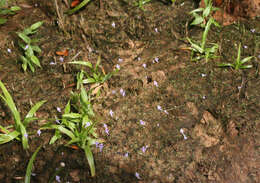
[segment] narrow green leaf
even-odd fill
[[[31,31],[32,30],[35,30],[39,28],[43,23],[43,21],[38,21],[40,22],[37,22],[30,26]]]
[[[31,172],[33,167],[33,163],[35,159],[37,154],[41,148],[43,146],[39,146],[33,154],[29,161],[28,165],[27,166],[25,178],[25,183],[30,183],[31,176]]]
[[[85,155],[87,159],[88,163],[90,167],[91,176],[94,177],[95,175],[95,167],[93,155],[92,153],[89,145],[86,145],[84,148]]]
[[[39,46],[35,45],[31,46],[34,52],[35,50],[38,54],[39,53],[42,51]]]
[[[33,63],[40,67],[41,67],[39,59],[34,55],[33,55],[30,57]]]
[[[249,61],[253,58],[255,57],[253,56],[249,56],[251,57],[247,57],[243,59],[242,58],[241,64],[243,64]]]
[[[0,134],[0,144],[4,144],[9,142],[13,140],[19,136],[21,134],[17,131],[13,131],[7,134]]]
[[[81,3],[71,10],[69,10],[66,12],[65,13],[70,15],[74,13],[83,7],[92,0],[85,0],[81,2]]]
[[[17,11],[22,9],[18,6],[13,6],[9,9],[12,11]]]
[[[93,78],[89,78],[82,80],[83,85],[84,84],[88,84],[95,83],[97,81]]]
[[[62,117],[65,118],[70,118],[74,119],[77,118],[75,119],[80,118],[83,116],[81,114],[77,113],[69,113],[67,114],[63,114]]]
[[[18,32],[18,35],[25,43],[30,44],[31,40],[26,34],[20,32],[19,34]]]
[[[92,64],[90,62],[86,61],[75,61],[71,62],[67,62],[70,64],[74,64],[86,66],[90,68],[93,68]]]
[[[207,17],[210,13],[211,9],[211,6],[207,6],[204,10],[203,13],[203,17]]]

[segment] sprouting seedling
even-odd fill
[[[245,69],[251,68],[254,66],[250,65],[243,65],[246,63],[250,61],[254,56],[250,56],[245,58],[241,60],[241,44],[240,42],[238,49],[237,57],[235,61],[233,62],[235,63],[224,63],[217,65],[220,67],[230,67],[236,69],[234,70]]]
[[[38,28],[44,23],[41,21],[35,23],[28,28],[24,29],[24,31],[22,32],[17,32],[17,34],[23,41],[23,43],[19,42],[18,43],[20,47],[24,50],[24,55],[22,55],[20,56],[22,63],[22,67],[24,71],[26,71],[29,64],[29,67],[33,73],[35,70],[34,65],[41,67],[39,59],[35,56],[35,52],[40,54],[41,50],[38,45],[33,44],[39,41],[37,40],[39,39],[31,39],[30,36],[31,35],[36,33]]]
[[[98,135],[97,135],[95,126],[96,122],[94,120],[95,114],[92,107],[90,94],[81,86],[81,90],[80,94],[74,94],[71,99],[67,104],[65,108],[62,116],[61,123],[57,124],[49,123],[43,126],[41,129],[55,129],[55,134],[51,139],[49,143],[51,144],[55,143],[58,139],[62,138],[62,135],[66,135],[70,140],[66,144],[66,146],[70,146],[74,145],[85,152],[85,156],[89,165],[91,174],[93,176],[95,176],[95,169],[94,158],[91,150],[91,146],[97,143],[101,143],[102,141],[98,139]],[[73,107],[73,112],[71,111]]]

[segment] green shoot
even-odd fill
[[[24,149],[28,149],[29,148],[28,141],[28,134],[26,130],[26,128],[30,122],[31,122],[38,119],[39,118],[33,116],[36,112],[46,101],[41,101],[35,104],[28,113],[25,117],[23,121],[21,119],[20,113],[19,113],[11,96],[2,82],[0,80],[0,88],[2,89],[3,95],[0,95],[0,97],[3,100],[10,110],[14,119],[15,124],[8,127],[4,127],[0,125],[1,132],[5,132],[0,134],[0,144],[8,143],[9,142],[15,139],[16,139],[23,142],[22,143]],[[10,128],[14,128],[10,131],[8,129]]]
[[[33,167],[33,163],[35,159],[37,154],[41,148],[41,145],[40,148],[39,146],[33,154],[29,161],[28,165],[27,166],[25,178],[25,183],[30,183],[32,169]]]
[[[206,47],[206,42],[208,33],[210,29],[210,27],[213,23],[215,26],[219,26],[217,22],[211,17],[207,23],[204,30],[201,41],[201,43],[197,44],[193,42],[190,38],[187,38],[187,39],[191,45],[192,54],[191,55],[191,60],[193,61],[197,61],[202,59],[205,58],[206,62],[211,58],[216,58],[215,54],[219,46],[213,42],[212,47]]]
[[[66,12],[65,13],[70,15],[78,11],[92,0],[83,0],[81,3],[74,8],[70,10],[69,10]]]
[[[96,88],[98,87],[106,81],[111,78],[114,73],[110,73],[106,74],[100,70],[101,58],[99,55],[97,62],[95,66],[93,66],[90,62],[84,61],[79,61],[69,62],[69,64],[75,64],[85,66],[90,69],[90,73],[86,72],[88,71],[80,70],[82,71],[77,74],[77,89],[78,89],[84,84],[96,84]]]
[[[152,0],[141,0],[134,2],[134,6],[138,6],[141,10],[145,11],[143,7],[144,4],[145,6],[145,4],[150,2]]]
[[[32,25],[28,28],[24,29],[24,31],[22,32],[18,32],[17,35],[22,39],[24,43],[18,42],[19,46],[26,52],[23,53],[25,54],[20,56],[21,60],[23,64],[22,65],[23,70],[26,71],[27,69],[28,64],[30,69],[33,73],[35,70],[34,65],[41,67],[39,59],[35,56],[35,52],[40,53],[41,51],[41,50],[38,45],[34,45],[32,44],[38,42],[38,40],[36,39],[32,39],[28,36],[34,34],[38,31],[37,30],[43,23],[44,22],[40,21]]]
[[[95,126],[96,122],[93,120],[95,116],[90,100],[91,100],[90,96],[82,86],[80,94],[74,94],[71,99],[67,104],[64,111],[60,124],[49,123],[43,126],[41,129],[54,129],[56,134],[51,138],[50,143],[51,144],[55,143],[58,139],[62,138],[62,133],[71,139],[66,143],[66,146],[69,146],[73,144],[77,145],[80,149],[84,150],[86,158],[90,167],[91,176],[95,176],[95,167],[93,155],[91,150],[91,146],[98,142],[102,142],[98,138]],[[73,109],[73,113],[72,111],[71,107]]]
[[[234,70],[245,69],[251,68],[254,66],[250,65],[243,65],[246,63],[250,61],[254,56],[250,56],[245,58],[241,60],[241,44],[240,42],[238,49],[237,57],[233,64],[231,63],[224,63],[217,65],[220,67],[230,67],[236,69]]]

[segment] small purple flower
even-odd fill
[[[249,47],[246,45],[244,45],[244,48],[247,49]]]
[[[145,121],[141,120],[140,119],[140,123],[141,125],[145,125]]]
[[[119,57],[118,62],[122,63],[120,62],[123,62],[123,60],[124,59],[120,58]]]
[[[7,51],[9,53],[13,52],[11,50],[11,49],[8,48]]]
[[[159,62],[159,58],[157,57],[153,60],[157,63]]]
[[[148,145],[144,146],[143,145],[142,149],[141,149],[143,153],[145,153],[148,147]]]
[[[158,28],[155,28],[155,32],[158,33]]]
[[[202,72],[201,76],[204,77],[207,75],[203,73]]]
[[[61,113],[62,112],[60,108],[59,107],[55,108],[57,109],[57,111]]]
[[[29,45],[26,45],[24,49],[25,50],[27,50],[29,47]]]
[[[61,176],[56,175],[56,177],[55,178],[57,182],[61,182],[60,177]]]
[[[145,68],[148,66],[144,63],[143,66]]]
[[[55,121],[56,123],[60,124],[60,122],[57,118]]]
[[[135,175],[137,179],[141,179],[140,176],[138,172],[136,172]]]
[[[169,114],[167,110],[164,110],[164,114],[165,113],[168,115]]]
[[[87,122],[84,127],[86,128],[90,126],[92,124],[89,122]]]
[[[37,176],[35,175],[37,174],[32,172],[31,175],[33,176]]]
[[[63,62],[65,60],[63,59],[65,58],[61,57],[59,58],[60,62]]]
[[[102,152],[104,146],[103,143],[96,142],[95,145],[96,143],[96,148],[99,148],[100,152]]]
[[[56,63],[54,62],[50,62],[50,65],[56,65]]]
[[[124,157],[128,157],[129,155],[129,153],[127,151],[124,155]]]
[[[120,69],[120,65],[118,64],[116,64],[116,67],[119,71]]]
[[[26,133],[25,132],[24,136],[27,140],[28,138],[28,134]]]
[[[206,99],[206,96],[205,95],[201,98]]]
[[[115,22],[111,22],[113,23],[111,24],[114,29],[115,27]]]
[[[112,118],[114,113],[114,112],[110,109],[109,113]]]
[[[157,81],[154,81],[154,84],[157,88],[158,86],[158,85]]]
[[[157,105],[157,109],[160,111],[162,111],[162,107],[159,105]]]
[[[139,61],[142,59],[139,57],[136,59]]]
[[[124,97],[125,96],[125,92],[121,87],[120,92],[120,94]]]
[[[38,136],[42,135],[41,134],[41,132],[40,128],[37,132]]]
[[[109,130],[106,124],[103,125],[105,129],[105,132],[108,136],[109,134]]]
[[[112,94],[115,94],[117,92],[114,90],[112,90]]]

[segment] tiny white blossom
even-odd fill
[[[161,126],[159,125],[161,124],[157,123],[157,127]]]
[[[55,108],[57,109],[57,111],[61,113],[62,112],[60,108],[59,107]]]
[[[115,22],[111,22],[113,23],[111,24],[114,29],[115,27]]]
[[[42,135],[41,134],[41,132],[40,128],[37,132],[38,136]]]
[[[65,163],[63,162],[60,163],[61,167],[65,167]]]
[[[139,61],[142,59],[139,57],[136,59]]]
[[[120,92],[120,94],[124,97],[125,96],[125,92],[121,87]]]
[[[201,97],[204,99],[206,99],[206,96]]]
[[[160,111],[162,111],[162,107],[159,105],[157,105],[157,109]]]
[[[106,124],[103,125],[105,129],[105,132],[108,136],[109,134],[109,130]]]
[[[120,69],[120,65],[118,64],[116,64],[116,67],[119,71]]]
[[[255,32],[255,29],[253,29],[249,30],[253,33]]]
[[[167,110],[164,110],[164,114],[165,113],[168,115],[169,114]]]
[[[158,33],[158,28],[155,28],[155,32]]]
[[[11,49],[8,48],[7,51],[9,53],[13,52],[11,50]]]
[[[144,62],[143,67],[146,68],[146,64]]]
[[[60,62],[63,62],[65,60],[63,59],[65,58],[61,57],[59,58]]]
[[[159,62],[159,58],[157,57],[153,60],[158,63]]]
[[[124,157],[128,157],[129,155],[129,153],[127,151],[124,155]]]
[[[154,84],[157,88],[158,86],[158,85],[157,81],[154,81]]]
[[[203,73],[202,72],[201,76],[204,77],[207,75]]]
[[[56,175],[55,178],[57,182],[61,182],[60,177],[61,176]]]
[[[26,45],[24,49],[25,50],[27,50],[29,47],[29,45]]]
[[[184,131],[181,127],[180,132],[183,136],[184,138],[185,141],[187,138],[187,137],[184,133]]]
[[[50,65],[56,65],[56,63],[54,62],[50,62]]]
[[[249,47],[246,45],[244,45],[244,48],[247,49]]]
[[[120,62],[123,62],[123,60],[124,59],[120,58],[119,57],[118,62],[122,63]]]

